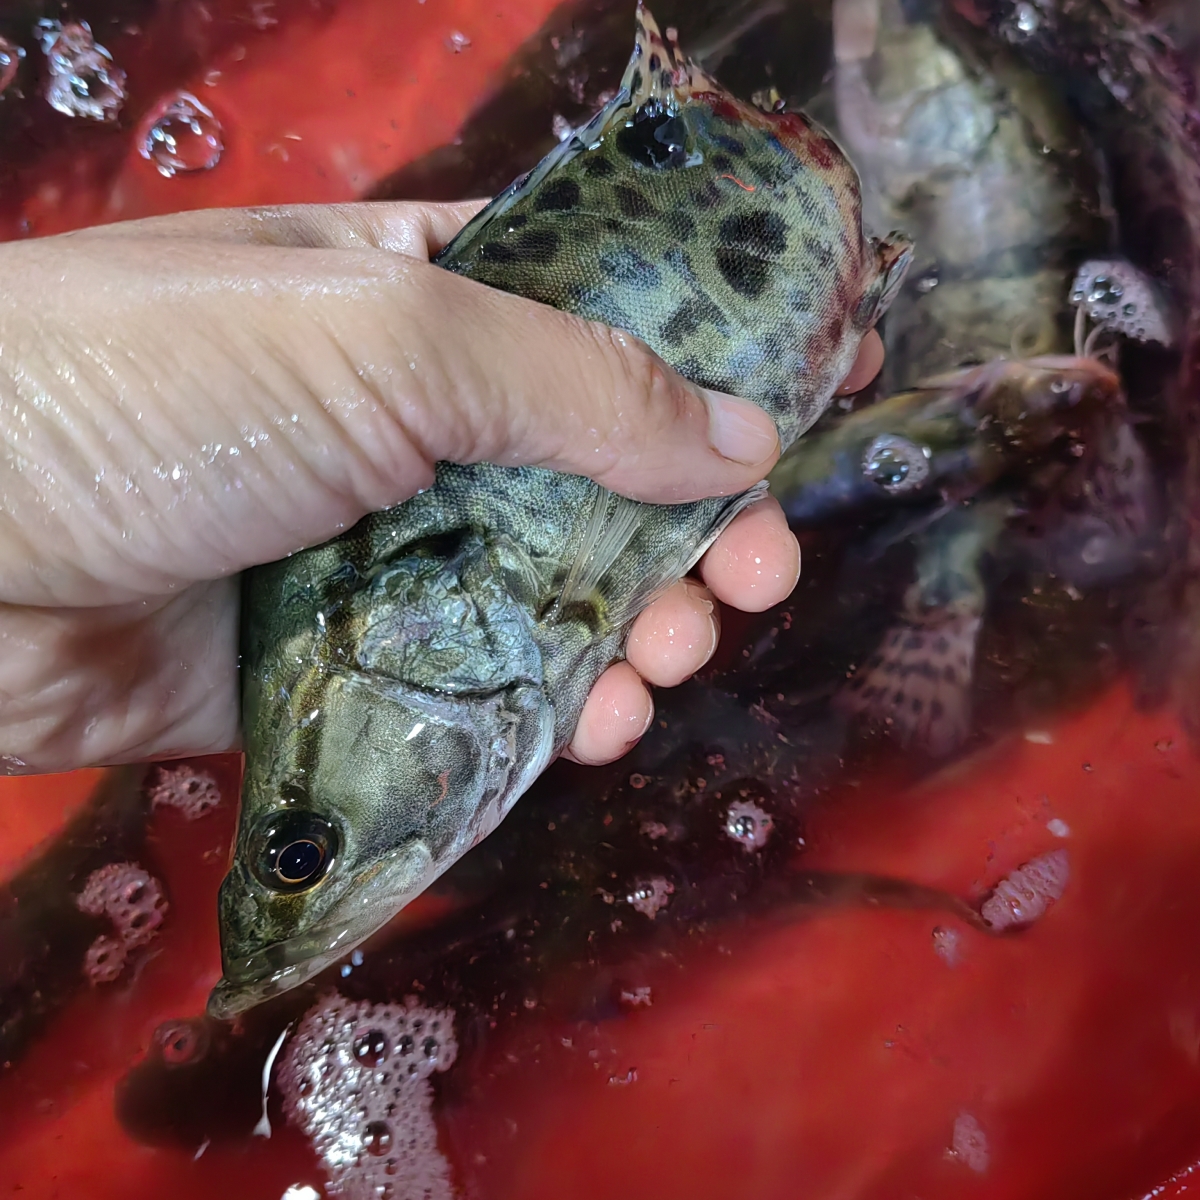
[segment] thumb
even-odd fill
[[[388,398],[412,445],[428,464],[438,460],[541,466],[588,476],[612,490],[647,502],[676,502],[742,491],[765,476],[779,455],[778,433],[769,415],[751,402],[691,385],[633,336],[470,281],[424,263],[407,274],[391,315],[391,332],[411,367]],[[354,357],[371,361],[359,327],[339,335],[356,343],[346,347]]]

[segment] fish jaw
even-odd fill
[[[387,863],[377,864],[342,888],[343,896],[320,922],[284,940],[272,941],[247,936],[223,948],[223,976],[210,996],[206,1011],[215,1018],[227,1020],[273,997],[299,986],[338,961],[384,925],[435,880],[441,872],[425,843],[415,842],[398,850]],[[224,880],[219,901],[223,930],[237,929],[237,913],[260,887],[240,865]]]

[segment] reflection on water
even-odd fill
[[[498,1195],[496,1179],[516,1179],[525,1131],[506,1129],[505,1071],[537,1089],[592,1087],[607,1099],[655,1087],[655,1068],[613,1033],[657,1016],[681,978],[701,992],[724,956],[789,936],[802,914],[913,909],[927,914],[929,956],[958,977],[1019,948],[1071,903],[1103,903],[1104,892],[1077,870],[1075,830],[1040,789],[1028,801],[1042,842],[985,872],[917,887],[865,863],[830,871],[810,828],[877,789],[921,783],[948,758],[972,754],[984,775],[1029,750],[1118,679],[1129,678],[1144,705],[1177,710],[1200,732],[1196,434],[1189,387],[1200,201],[1185,93],[1173,63],[1128,9],[1107,0],[777,3],[665,5],[657,13],[734,91],[777,95],[834,126],[862,172],[869,216],[915,234],[919,259],[886,325],[887,370],[874,392],[829,415],[775,478],[805,543],[805,577],[786,604],[753,619],[729,616],[720,657],[702,677],[660,697],[657,727],[626,761],[595,771],[560,764],[408,915],[320,982],[252,1012],[235,1028],[174,1011],[117,1089],[117,1114],[129,1137],[165,1149],[180,1188],[228,1149],[227,1181],[258,1160],[278,1164],[271,1180],[342,1196]],[[37,1092],[20,1062],[36,1063],[56,1013],[137,991],[183,957],[183,931],[216,921],[210,890],[223,864],[213,859],[192,880],[206,902],[188,914],[160,836],[185,858],[189,837],[215,844],[227,833],[235,781],[227,763],[215,775],[119,773],[65,834],[8,888],[0,1046],[15,1067],[0,1105]],[[495,191],[601,103],[618,79],[629,46],[629,5],[583,2],[556,11],[453,141],[374,185],[376,195],[448,198]],[[940,1140],[905,1159],[899,1177],[926,1196],[959,1196],[964,1172],[1021,1196],[1007,1146],[1022,1115],[987,1107],[995,1064],[948,1110]],[[222,132],[202,103],[186,95],[148,127],[146,170],[220,170]],[[850,426],[881,395],[930,385],[846,458]],[[1171,1037],[1195,1056],[1196,998],[1171,1008]],[[845,477],[870,501],[805,507],[815,491]],[[268,1087],[272,1142],[257,1139],[264,1060],[287,1033]],[[884,1046],[938,1059],[897,1027]],[[475,47],[451,25],[448,49],[470,55]],[[893,1195],[861,1181],[840,1195]],[[163,878],[170,911],[154,900]]]

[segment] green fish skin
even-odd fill
[[[371,935],[489,832],[568,741],[593,682],[622,652],[629,624],[651,599],[688,570],[732,518],[763,492],[676,506],[645,506],[612,495],[587,479],[537,469],[439,464],[434,487],[322,546],[247,573],[243,595],[243,719],[246,765],[234,860],[218,900],[224,974],[208,1010],[224,1019],[303,982]],[[832,141],[800,114],[769,114],[737,101],[663,40],[648,13],[639,9],[636,47],[619,93],[602,112],[478,215],[437,259],[449,271],[630,331],[697,384],[744,395],[772,414],[786,447],[818,418],[902,281],[912,249],[898,234],[880,243],[862,234],[858,176]]]

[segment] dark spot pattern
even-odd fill
[[[734,291],[751,299],[757,299],[766,288],[771,272],[771,264],[766,260],[741,250],[721,247],[716,250],[716,260],[718,268],[728,284]]]
[[[668,345],[677,345],[687,337],[695,333],[705,321],[714,321],[720,318],[720,312],[705,297],[693,297],[682,302],[661,326],[660,335]]]
[[[598,153],[585,157],[581,165],[583,171],[587,176],[595,178],[607,178],[615,173],[616,168],[612,162]]]
[[[714,139],[716,143],[731,155],[738,157],[744,156],[745,152],[745,147],[743,143],[735,138],[725,135],[717,135]]]
[[[711,157],[710,162],[713,169],[719,173],[731,173],[734,168],[734,163],[727,155],[718,153]]]
[[[775,256],[783,253],[787,243],[787,226],[778,214],[762,210],[752,212],[735,214],[723,219],[719,229],[719,239],[724,246],[739,248],[760,256]]]
[[[650,219],[658,215],[658,210],[644,193],[638,189],[626,184],[618,184],[613,189],[618,205],[623,214],[633,219],[640,220]]]
[[[535,210],[545,212],[550,211],[561,212],[570,211],[579,205],[582,194],[578,183],[572,179],[564,178],[551,184],[539,194],[535,202]]]

